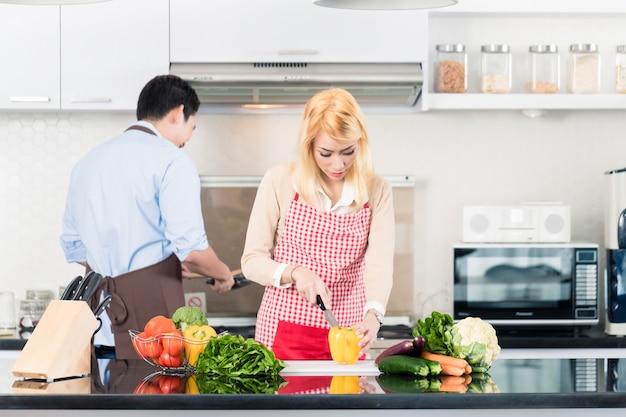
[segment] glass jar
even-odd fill
[[[26,299],[20,301],[19,308],[19,326],[21,331],[31,331],[35,328],[43,314],[46,307],[45,301],[37,299]]]
[[[441,44],[436,46],[437,57],[436,60],[436,82],[433,90],[438,93],[465,93],[467,90],[467,56],[464,44]]]
[[[483,45],[481,48],[481,91],[484,93],[510,93],[512,88],[512,56],[510,52],[509,46],[505,44],[499,45]]]
[[[560,57],[557,45],[549,44],[547,45],[532,45],[529,47],[528,60],[528,79],[525,88],[528,93],[539,94],[551,94],[558,93],[560,88]]]
[[[616,48],[616,71],[615,88],[617,93],[626,93],[626,45],[618,45]]]
[[[45,307],[49,306],[50,301],[54,299],[54,294],[51,290],[33,289],[28,289],[26,292],[26,299],[33,300],[40,300],[44,302]]]
[[[589,94],[598,93],[600,86],[600,74],[601,62],[597,44],[574,44],[569,47],[570,54],[568,62],[568,92],[576,94]]]

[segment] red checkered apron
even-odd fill
[[[361,210],[353,214],[322,213],[299,199],[297,192],[288,211],[283,232],[274,251],[274,260],[287,264],[299,264],[315,272],[328,286],[332,295],[332,311],[341,326],[351,326],[362,320],[365,301],[365,286],[363,277],[365,268],[364,255],[370,227],[371,209],[366,203]],[[331,359],[327,338],[329,326],[321,310],[301,297],[295,287],[281,288],[267,285],[257,317],[255,339],[273,350],[278,359],[289,360],[314,359]]]

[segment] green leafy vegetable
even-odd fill
[[[257,376],[276,376],[287,366],[284,362],[276,358],[273,352],[265,346],[251,338],[245,338],[240,335],[225,334],[211,339],[200,354],[196,366],[196,374],[218,375],[234,377]]]
[[[200,307],[192,306],[182,306],[176,310],[172,316],[172,320],[176,326],[179,331],[184,332],[187,328],[191,326],[196,325],[200,326],[209,324],[204,311]]]
[[[198,374],[197,379],[198,389],[200,394],[275,394],[279,389],[287,384],[287,381],[283,379],[280,375],[274,375],[250,377],[237,377],[220,375],[218,376],[206,374]]]
[[[453,340],[456,332],[453,326],[454,322],[450,315],[441,313],[434,311],[431,316],[424,319],[418,319],[416,327],[413,330],[413,336],[422,336],[425,340],[424,350],[430,352],[442,354],[456,357],[454,354]]]
[[[490,369],[493,362],[498,356],[501,350],[495,330],[491,324],[477,317],[467,317],[455,324],[451,315],[433,311],[430,316],[423,320],[419,319],[413,330],[413,336],[421,335],[425,340],[424,350],[467,360],[472,368],[473,373],[483,373]]]

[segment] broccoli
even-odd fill
[[[193,306],[184,306],[177,309],[172,316],[172,319],[177,329],[183,332],[189,327],[193,325],[207,325],[208,321],[204,312],[201,308]]]

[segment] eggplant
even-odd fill
[[[425,339],[421,336],[417,336],[412,340],[406,340],[398,343],[389,347],[380,353],[375,360],[376,365],[384,358],[389,356],[400,355],[404,355],[416,357],[420,357],[425,345]]]

